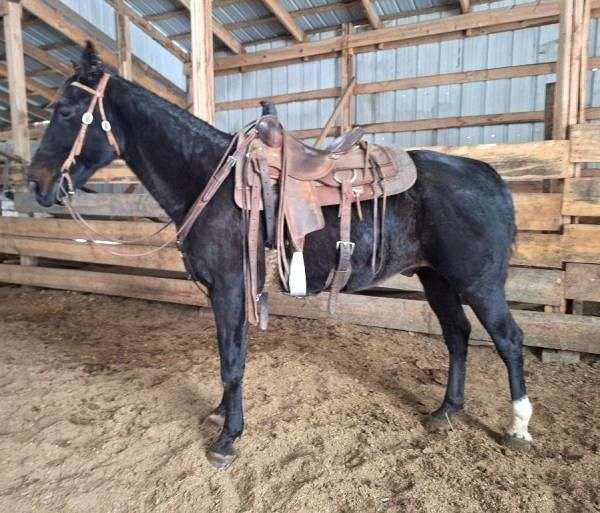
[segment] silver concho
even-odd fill
[[[111,125],[109,121],[107,120],[103,120],[101,124],[102,129],[106,132],[109,132],[111,129]]]
[[[90,125],[93,121],[93,119],[94,119],[92,114],[88,112],[87,112],[82,115],[82,123],[86,125]]]

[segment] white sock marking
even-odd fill
[[[527,396],[522,397],[524,398],[512,402],[513,410],[513,421],[512,426],[508,429],[508,434],[528,441],[532,441],[532,438],[528,431],[528,426],[533,410],[532,406]]]

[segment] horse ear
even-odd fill
[[[94,46],[91,41],[88,40],[82,54],[80,64],[76,70],[79,74],[80,78],[92,83],[96,82],[100,79],[104,72],[104,64],[97,54]]]

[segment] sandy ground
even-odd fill
[[[0,289],[0,422],[0,512],[169,512],[571,512],[600,511],[600,363],[588,359],[577,366],[542,365],[534,355],[527,354],[528,381],[535,410],[532,430],[537,446],[528,454],[515,454],[495,441],[509,418],[506,377],[498,356],[489,348],[472,348],[468,372],[468,417],[447,434],[428,434],[421,425],[422,414],[434,408],[444,395],[446,353],[439,339],[402,332],[304,320],[273,319],[269,333],[253,332],[246,382],[246,434],[238,444],[239,458],[227,471],[212,470],[203,454],[216,429],[203,420],[219,399],[220,385],[211,314],[187,307],[72,293],[5,287]]]

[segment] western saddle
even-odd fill
[[[337,295],[346,285],[352,272],[351,259],[355,245],[350,239],[352,212],[355,203],[358,219],[363,220],[361,202],[373,201],[373,225],[374,229],[371,262],[374,274],[382,266],[385,241],[386,198],[407,191],[416,181],[416,168],[411,158],[404,152],[362,141],[363,129],[356,129],[330,142],[326,149],[317,149],[303,143],[285,132],[277,118],[275,108],[271,103],[263,103],[263,115],[254,123],[237,134],[209,183],[190,211],[180,230],[180,239],[184,238],[202,210],[231,171],[235,167],[235,202],[243,211],[246,233],[244,252],[244,271],[246,283],[246,317],[250,323],[266,327],[266,294],[259,290],[258,265],[259,252],[265,249],[259,245],[259,228],[263,211],[264,245],[277,250],[277,268],[282,285],[292,296],[306,296],[306,279],[302,253],[306,236],[325,227],[322,206],[339,205],[340,235],[337,243],[338,259],[337,266],[331,270],[327,285],[330,289],[329,311],[334,314]],[[288,262],[288,246],[292,251],[291,262]]]

